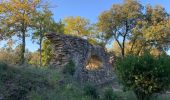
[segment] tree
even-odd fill
[[[117,42],[114,41],[111,49],[109,50],[113,51],[116,57],[121,57],[121,51]],[[129,46],[131,46],[127,43],[125,43],[126,47],[125,48],[125,54],[126,56],[129,52]]]
[[[163,7],[159,6],[157,6],[154,8],[153,8],[149,5],[147,5],[146,8],[146,13],[144,14],[144,18],[139,20],[137,24],[134,29],[133,29],[131,38],[130,39],[130,44],[132,44],[131,51],[132,52],[134,52],[134,48],[136,54],[140,54],[144,52],[146,50],[153,51],[157,50],[156,51],[160,52],[160,54],[165,53],[165,52],[168,48],[170,41],[169,42],[170,36],[170,18],[168,14]]]
[[[65,18],[63,22],[64,22],[65,25],[64,30],[65,35],[66,34],[70,34],[76,36],[80,36],[81,37],[89,35],[90,34],[89,30],[90,32],[90,24],[88,20],[84,18],[82,18],[79,16],[77,17],[69,17]]]
[[[47,6],[45,6],[42,11],[38,12],[38,14],[34,18],[35,32],[33,34],[33,40],[38,40],[38,43],[40,47],[39,48],[40,57],[38,58],[40,58],[39,63],[41,67],[42,65],[42,43],[44,38],[44,34],[48,32],[57,32],[58,28],[59,25],[53,20],[52,15],[53,15],[51,11],[50,12]]]
[[[95,45],[99,44],[99,45],[101,44],[98,37],[99,37],[99,36],[96,31],[97,31],[96,26],[92,24],[89,23],[91,22],[87,19],[79,16],[75,17],[66,17],[63,22],[64,22],[64,33],[67,34],[80,37],[88,40],[88,42]]]
[[[21,64],[23,64],[25,59],[24,57],[25,49],[25,37],[28,35],[26,34],[31,27],[31,21],[34,16],[36,13],[36,6],[39,4],[40,0],[3,0],[0,5],[1,5],[0,15],[2,19],[1,22],[4,25],[0,27],[1,28],[1,32],[6,34],[7,35],[13,35],[17,34],[18,37],[22,39],[21,62]]]
[[[160,50],[154,47],[150,47],[149,51],[147,48],[151,45],[145,46],[146,47],[141,50],[140,49],[142,45],[142,41],[136,40],[136,43],[133,44],[133,48],[132,49],[132,44],[130,42],[126,42],[125,45],[126,45],[125,50],[125,55],[131,54],[140,55],[141,55],[146,52],[151,52],[149,53],[155,56],[157,56],[161,55],[166,54],[165,51]],[[117,43],[118,42],[113,42],[113,44],[112,48],[108,49],[111,51],[113,51],[113,53],[114,53],[116,57],[120,57],[121,55],[121,51]]]
[[[102,13],[99,17],[99,22],[97,24],[99,29],[106,39],[114,38],[114,39],[118,44],[121,50],[121,54],[123,58],[125,55],[125,43],[128,38],[131,34],[131,32],[138,20],[139,19],[141,18],[142,12],[142,5],[135,0],[125,0],[123,5],[122,3],[120,6],[120,4],[116,5],[114,4],[111,9]]]
[[[51,42],[47,39],[44,39],[42,43],[42,65],[44,66],[48,66],[49,65],[51,61],[54,56],[54,52],[52,48],[53,48],[53,46]],[[56,22],[57,26],[55,26],[56,30],[55,32],[58,34],[62,34],[64,31],[64,26],[62,22],[60,21],[61,22],[57,23]]]
[[[8,45],[6,45],[2,48],[0,50],[0,61],[6,63],[10,65],[12,65],[16,64],[18,60],[17,60],[19,56],[14,53],[15,51],[15,49],[14,51],[12,47],[13,43],[11,41],[6,44]]]
[[[36,52],[30,53],[30,58],[28,62],[28,63],[32,65],[39,66],[40,64],[39,59],[40,57],[39,52],[35,51]]]
[[[20,62],[21,56],[22,45],[21,44],[17,45],[14,49],[13,47],[13,43],[14,43],[12,40],[12,39],[6,44],[8,45],[6,45],[2,48],[0,50],[0,61],[3,62],[4,62],[10,65],[16,65]],[[29,58],[27,55],[30,54],[28,53],[30,52],[26,49],[25,57],[27,61]]]
[[[123,59],[117,60],[116,64],[116,68],[120,81],[123,85],[125,90],[133,90],[136,95],[138,99],[139,100],[150,100],[150,97],[155,93],[165,92],[169,87],[170,79],[170,69],[169,64],[170,66],[169,57],[170,56],[163,55],[156,57],[153,56],[149,54],[145,54],[141,56],[131,55],[129,55]]]
[[[126,53],[130,53],[140,55],[146,51],[156,51],[154,50],[161,52],[157,54],[164,54],[167,49],[168,49],[170,41],[170,27],[169,29],[170,18],[168,14],[163,7],[159,6],[157,6],[154,8],[149,5],[145,6],[146,10],[145,9],[143,10],[144,6],[143,6],[138,2],[135,0],[125,0],[123,4],[113,5],[111,9],[102,13],[99,17],[99,22],[97,23],[98,29],[101,32],[97,34],[102,34],[107,43],[109,40],[114,39],[117,43],[120,49],[122,57],[124,57]]]

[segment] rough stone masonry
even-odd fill
[[[73,36],[62,34],[53,33],[51,32],[52,33],[47,33],[46,36],[53,44],[54,54],[53,65],[56,67],[63,67],[67,64],[68,64],[70,60],[74,62],[75,64],[75,72],[73,76],[75,79],[82,83],[88,82],[97,85],[103,84],[113,80],[115,77],[115,75],[111,64],[109,61],[109,56],[102,47],[95,45],[90,44],[87,40]]]

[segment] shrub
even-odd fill
[[[69,61],[69,62],[65,67],[64,65],[63,73],[66,74],[73,75],[75,71],[75,65],[73,61]]]
[[[162,91],[166,89],[168,86],[170,82],[170,59],[166,56],[164,56],[154,57],[149,54],[146,54],[141,56],[137,56],[131,55],[126,57],[122,60],[118,60],[116,63],[117,70],[120,81],[124,86],[125,89],[130,89],[134,91],[136,95],[139,100],[148,100],[153,93],[157,93]]]
[[[42,47],[42,60],[43,66],[48,66],[53,58],[54,56],[54,52],[52,48],[53,45],[52,44],[49,40],[45,39],[43,42]]]
[[[98,98],[98,95],[97,90],[93,85],[89,85],[89,84],[85,86],[83,90],[84,90],[84,94],[90,96],[92,96],[94,98]]]
[[[104,96],[105,100],[116,100],[117,97],[114,93],[112,89],[106,89],[104,93]]]
[[[6,49],[8,50],[4,49],[0,49],[0,61],[3,62],[10,64],[13,64],[11,65],[19,63],[18,62],[18,60],[20,56],[18,56],[18,54],[13,53],[16,51],[12,50],[10,50]]]
[[[36,88],[40,88],[47,87],[50,85],[47,82],[46,73],[45,75],[44,71],[34,69],[32,70],[28,68],[22,67],[19,68],[14,66],[10,67],[7,66],[2,64],[0,64],[0,66],[1,68],[2,65],[7,67],[4,67],[2,71],[0,68],[0,84],[1,84],[0,90],[1,90],[2,88],[3,92],[0,91],[1,92],[3,96],[3,99],[12,100],[25,100],[27,93],[28,93],[33,90],[36,90]]]
[[[2,70],[6,70],[7,68],[7,64],[3,62],[0,62],[0,72]]]

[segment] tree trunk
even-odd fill
[[[136,95],[137,99],[138,100],[150,100],[150,96],[138,91],[134,91]]]
[[[123,37],[122,50],[122,56],[124,59],[125,53],[125,44],[126,36]]]
[[[125,47],[126,37],[128,33],[128,24],[127,20],[125,24],[126,26],[125,35],[124,33],[123,37],[122,50],[121,49],[122,53],[122,57],[124,58],[125,54]]]
[[[23,30],[22,33],[22,43],[21,56],[21,64],[24,64],[25,62],[25,55],[24,57],[25,51],[25,30]]]
[[[39,43],[40,47],[40,68],[42,65],[42,36],[40,36],[40,45]],[[40,32],[40,34],[41,34],[41,33]]]
[[[23,17],[21,30],[22,34],[22,43],[21,56],[21,64],[22,66],[25,62],[25,55],[24,57],[25,53],[25,40],[26,26],[24,17],[25,13],[25,9],[23,13],[23,14],[22,18]]]

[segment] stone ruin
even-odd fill
[[[112,81],[115,77],[115,76],[112,65],[111,64],[109,61],[109,56],[102,47],[90,44],[87,40],[73,36],[63,34],[51,33],[47,33],[46,35],[47,39],[48,39],[52,42],[54,51],[54,57],[52,62],[53,66],[58,67],[56,68],[63,67],[70,62],[70,60],[74,62],[75,66],[75,72],[73,76],[73,77],[81,83],[86,83],[84,82],[92,83],[96,85],[101,85],[108,82]]]

